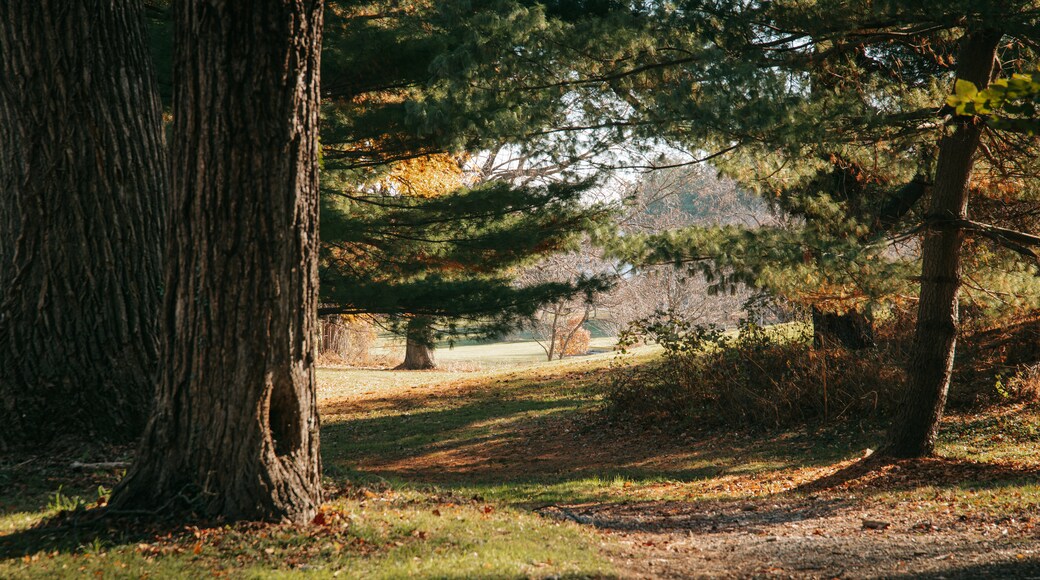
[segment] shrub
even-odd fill
[[[882,347],[851,352],[837,346],[819,350],[811,346],[811,333],[801,324],[762,327],[751,320],[743,320],[736,336],[727,336],[719,327],[694,325],[663,311],[634,323],[622,334],[622,348],[641,340],[656,342],[664,348],[663,358],[637,368],[616,368],[610,400],[615,411],[640,421],[677,423],[683,426],[712,425],[778,427],[841,419],[874,420],[891,408],[903,383],[902,354]]]
[[[956,408],[985,406],[1008,403],[1031,402],[1040,399],[1040,319],[1034,316],[1016,320],[1004,321],[993,326],[966,330],[959,339],[957,347],[957,358],[954,375],[949,394],[949,405]]]
[[[591,333],[583,326],[584,322],[584,317],[575,317],[567,321],[567,327],[566,331],[563,335],[567,340],[563,353],[563,356],[583,355],[589,352],[591,341]]]
[[[361,318],[352,316],[329,316],[319,320],[320,332],[320,338],[318,346],[318,364],[323,365],[365,366],[371,363],[370,351],[376,339],[376,331],[374,326],[369,322]]]

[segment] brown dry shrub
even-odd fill
[[[393,349],[387,352],[382,352],[370,354],[367,362],[364,366],[371,368],[392,369],[399,365],[405,354],[402,347],[397,349]]]
[[[563,353],[564,356],[584,355],[588,353],[591,345],[591,333],[582,326],[584,321],[583,317],[574,317],[568,321],[566,333],[570,333],[570,338]],[[568,334],[564,334],[565,339]]]
[[[905,379],[902,366],[903,352],[883,345],[868,350],[850,351],[838,346],[821,349],[812,348],[809,335],[791,336],[789,331],[775,331],[747,324],[736,339],[725,337],[718,329],[665,320],[660,323],[644,326],[642,334],[665,347],[665,357],[643,366],[615,370],[613,389],[609,396],[613,409],[626,417],[650,424],[672,423],[681,426],[722,426],[783,427],[814,424],[837,420],[876,421],[894,407]]]
[[[636,368],[621,367],[614,373],[614,386],[610,398],[616,411],[637,420],[658,423],[663,421],[687,425],[723,424],[767,427],[817,423],[837,419],[875,421],[897,407],[902,398],[914,324],[913,311],[898,312],[877,326],[877,347],[854,351],[836,345],[813,349],[810,338],[773,335],[767,328],[745,326],[740,339],[727,340],[702,328],[678,325],[660,320],[641,329],[632,340],[664,343],[666,354],[661,359]],[[948,397],[948,409],[957,410],[1040,401],[1040,315],[1008,320],[966,324],[958,341],[954,374]]]
[[[955,369],[949,395],[949,404],[956,408],[988,406],[998,404],[1040,401],[1040,317],[1032,316],[1027,318],[997,323],[988,327],[970,328],[963,332],[958,342]]]
[[[361,318],[348,316],[330,316],[319,320],[319,337],[317,364],[321,366],[364,366],[371,365],[373,361],[370,352],[375,342],[377,334],[374,325],[368,321]]]

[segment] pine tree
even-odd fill
[[[603,280],[518,287],[511,274],[516,265],[567,246],[583,231],[603,221],[605,208],[585,205],[580,199],[585,183],[545,187],[514,187],[491,183],[464,190],[465,180],[443,180],[445,162],[483,147],[501,148],[505,142],[521,145],[547,124],[562,124],[566,106],[555,92],[525,104],[506,98],[480,98],[446,89],[443,75],[459,78],[452,63],[478,36],[485,45],[476,58],[483,63],[495,62],[529,30],[543,25],[538,12],[499,6],[464,9],[446,3],[332,3],[324,66],[327,102],[324,110],[322,312],[374,314],[388,316],[389,327],[407,336],[406,359],[401,368],[426,368],[433,365],[432,344],[438,335],[468,333],[490,336],[504,331],[531,314],[539,303],[602,286]],[[575,152],[564,151],[541,162],[557,171]],[[388,56],[385,46],[396,47]]]
[[[544,66],[536,87],[596,88],[628,107],[621,115],[611,110],[609,98],[590,99],[585,110],[606,126],[682,144],[804,219],[806,227],[795,230],[719,228],[668,235],[650,241],[641,251],[677,261],[707,261],[707,268],[739,281],[800,289],[848,302],[876,297],[870,287],[912,282],[898,271],[915,266],[912,246],[893,262],[885,253],[893,238],[922,237],[919,315],[904,414],[894,426],[889,452],[898,455],[930,454],[948,386],[958,320],[957,291],[965,274],[959,249],[967,233],[983,235],[981,228],[964,223],[970,189],[978,199],[1005,197],[1010,191],[1026,200],[1035,186],[1029,179],[999,177],[1002,167],[1027,165],[1035,145],[988,139],[985,159],[975,158],[981,136],[962,121],[949,122],[945,102],[958,76],[986,86],[993,47],[999,47],[1005,73],[1033,60],[1038,13],[1029,2],[880,2],[851,4],[837,1],[748,3],[695,1],[660,4],[615,4],[602,16],[586,19],[556,35],[545,31],[517,50],[517,63],[556,43],[563,48],[548,53],[578,55],[567,67]],[[491,91],[506,80],[488,82],[480,88]],[[638,240],[625,239],[621,245],[638,246]],[[1018,261],[1013,270],[1035,267]],[[609,34],[580,34],[597,28]],[[846,181],[835,183],[828,175],[839,175]],[[1035,282],[1027,299],[1035,302]]]
[[[165,345],[155,409],[147,427],[134,464],[109,501],[113,509],[144,509],[158,514],[187,509],[204,516],[238,519],[309,521],[322,497],[314,366],[317,298],[319,56],[323,8],[321,0],[260,0],[248,3],[204,0],[176,6],[172,151],[172,213],[162,321]]]
[[[808,228],[786,240],[776,232],[704,232],[685,236],[689,246],[665,238],[656,250],[677,260],[719,256],[712,250],[729,249],[744,237],[749,254],[761,250],[774,259],[777,243],[788,247],[786,264],[797,264],[799,249],[819,269],[831,263],[856,275],[855,286],[839,280],[845,288],[857,286],[884,270],[862,267],[878,259],[878,251],[902,223],[923,232],[921,291],[907,393],[892,431],[888,452],[902,457],[931,454],[950,379],[958,322],[958,291],[964,274],[960,247],[970,230],[965,223],[971,189],[981,196],[1008,194],[999,190],[1000,180],[980,179],[1020,153],[999,140],[989,143],[987,160],[975,161],[982,133],[977,124],[962,120],[946,123],[944,103],[957,77],[985,87],[994,71],[994,54],[999,45],[1006,68],[1033,58],[1037,14],[1028,3],[980,2],[937,6],[931,3],[892,3],[853,5],[830,2],[735,5],[691,1],[672,11],[660,11],[652,17],[687,33],[683,60],[652,54],[624,65],[629,72],[652,67],[668,72],[655,79],[643,74],[621,74],[612,88],[634,105],[640,119],[689,121],[689,131],[675,137],[734,154],[718,160],[721,168],[737,175],[751,170],[761,189],[806,218]],[[831,164],[842,170],[844,182],[840,188],[820,186]],[[759,283],[769,267],[751,262]],[[1026,194],[1036,186],[1025,180],[1015,193]],[[673,90],[645,91],[647,85]],[[991,171],[972,172],[980,166]]]
[[[139,2],[65,0],[0,4],[0,217],[0,448],[44,445],[56,437],[127,442],[141,434],[152,398],[157,356],[156,322],[161,291],[162,256],[167,190],[165,151],[154,73],[147,52]]]
[[[953,368],[959,318],[958,294],[961,281],[961,253],[966,231],[954,224],[968,216],[969,187],[974,161],[981,139],[981,127],[970,119],[962,119],[955,124],[953,130],[940,141],[936,171],[936,181],[926,217],[929,222],[923,240],[921,286],[917,321],[908,372],[909,384],[899,415],[891,431],[888,452],[898,457],[917,457],[931,454],[934,450]],[[994,30],[995,22],[971,25],[965,30],[957,56],[956,78],[984,87],[989,83],[996,69],[997,48],[1003,34]]]
[[[517,326],[545,302],[589,291],[603,291],[608,283],[601,277],[569,282],[517,285],[512,270],[545,254],[572,248],[582,232],[594,228],[610,214],[605,208],[590,209],[579,203],[587,184],[557,184],[534,188],[517,188],[501,183],[495,183],[431,198],[386,195],[342,197],[336,205],[330,195],[324,199],[323,226],[322,313],[382,314],[399,323],[411,342],[412,363],[426,367],[429,348],[438,333],[494,336]]]

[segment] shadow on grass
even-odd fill
[[[676,434],[628,425],[603,411],[602,395],[607,387],[603,373],[579,371],[464,381],[435,389],[417,388],[390,396],[329,401],[323,404],[322,448],[328,475],[338,483],[375,476],[431,488],[435,492],[494,493],[505,501],[550,516],[609,529],[658,531],[677,530],[712,533],[821,518],[847,507],[852,500],[808,498],[806,494],[841,488],[873,493],[930,486],[953,488],[1010,486],[1039,479],[1036,469],[949,459],[902,462],[860,462],[784,493],[767,493],[744,499],[723,498],[691,501],[646,501],[623,497],[623,504],[606,492],[614,476],[648,487],[657,482],[706,482],[724,476],[767,480],[785,469],[827,468],[873,441],[874,433],[834,430],[821,434],[790,432],[699,432]],[[184,533],[180,526],[143,527],[123,519],[76,521],[66,518],[51,519],[33,528],[0,537],[0,557],[9,558],[42,551],[81,552],[99,544],[131,544],[162,533]]]
[[[344,472],[445,489],[498,489],[510,502],[532,508],[552,503],[565,504],[610,499],[603,489],[619,478],[648,487],[660,482],[680,483],[705,482],[722,477],[767,481],[774,475],[806,468],[821,469],[829,473],[783,493],[790,495],[817,493],[835,489],[853,489],[873,494],[924,487],[967,488],[1013,486],[1038,478],[1040,472],[1031,468],[953,459],[933,459],[910,462],[880,462],[876,456],[830,474],[828,468],[878,441],[879,433],[838,426],[821,432],[708,431],[678,434],[632,425],[608,415],[602,401],[610,380],[604,368],[591,371],[549,372],[465,381],[374,398],[343,399],[326,403],[322,410],[327,419],[322,432],[326,465]],[[717,498],[727,493],[712,491]]]
[[[522,504],[537,505],[546,501],[573,502],[603,498],[581,480],[621,478],[649,483],[706,481],[724,475],[742,476],[774,470],[829,465],[848,456],[851,450],[862,449],[874,434],[851,430],[831,432],[828,437],[793,432],[689,433],[678,434],[635,426],[608,415],[601,400],[608,382],[603,371],[562,373],[500,379],[490,386],[485,382],[461,382],[445,388],[415,389],[383,397],[333,400],[322,406],[324,464],[337,470],[422,485],[501,486],[515,488],[517,496],[530,489],[539,498]]]
[[[51,553],[56,552],[65,554],[97,552],[111,547],[153,541],[157,536],[185,534],[185,522],[181,520],[170,520],[158,523],[152,522],[144,523],[136,518],[106,513],[104,509],[81,510],[62,512],[55,516],[46,519],[31,527],[11,534],[0,536],[0,560],[15,558],[42,552]]]
[[[1040,470],[1032,466],[1022,466],[1000,463],[989,463],[960,459],[938,457],[919,459],[896,459],[873,456],[856,462],[833,473],[795,488],[796,492],[812,493],[836,489],[860,490],[875,493],[910,490],[927,487],[970,489],[991,489],[1017,486],[1040,481]]]
[[[19,511],[38,511],[61,498],[69,499],[82,497],[84,502],[91,503],[97,500],[99,489],[112,487],[121,477],[122,467],[86,468],[93,462],[126,462],[133,448],[125,445],[107,445],[89,441],[62,441],[41,451],[33,452],[15,452],[0,456],[0,517]]]
[[[342,458],[353,459],[359,456],[380,458],[407,457],[418,451],[445,450],[492,440],[514,438],[523,426],[514,425],[539,415],[545,416],[576,408],[582,402],[576,399],[558,399],[549,401],[509,399],[508,400],[475,402],[454,407],[432,410],[410,411],[411,407],[401,407],[397,413],[324,423],[322,431],[322,444],[326,460],[333,461]]]
[[[633,531],[659,533],[680,531],[697,534],[731,533],[736,532],[755,533],[764,527],[815,520],[830,516],[850,506],[850,502],[844,499],[808,500],[803,498],[797,501],[787,501],[768,505],[738,500],[688,502],[680,501],[649,501],[564,507],[560,506],[548,506],[535,511],[547,516],[616,531]]]

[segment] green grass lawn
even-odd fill
[[[322,369],[318,374],[318,398],[329,399],[344,396],[355,396],[390,387],[417,387],[467,379],[475,379],[507,370],[551,368],[585,362],[605,363],[613,358],[614,337],[592,339],[590,354],[549,362],[537,342],[528,341],[457,345],[453,349],[444,344],[435,350],[435,358],[440,368],[434,370],[402,372],[383,369],[331,368]],[[394,346],[382,346],[378,352],[397,352]],[[647,347],[644,351],[652,351],[655,347]]]
[[[460,341],[453,346],[447,342],[440,342],[434,350],[437,363],[449,371],[493,370],[548,362],[542,346],[534,340],[515,340],[517,341],[491,342]],[[597,337],[590,340],[590,354],[574,358],[584,358],[611,353],[616,342],[616,337]],[[397,353],[403,356],[403,341],[399,338],[388,338],[384,337],[374,350],[375,354]]]
[[[969,514],[980,521],[1024,517],[1040,507],[1036,445],[1040,440],[1040,411],[1035,405],[949,418],[940,448],[944,457],[901,472],[898,465],[823,491],[802,489],[848,465],[879,440],[877,431],[847,426],[785,432],[683,433],[613,421],[604,407],[612,355],[603,354],[546,363],[539,361],[530,344],[470,345],[439,353],[476,370],[407,372],[357,369],[319,370],[323,455],[329,499],[320,522],[305,526],[274,525],[130,526],[117,521],[88,524],[62,510],[96,505],[120,476],[120,469],[72,472],[69,462],[126,459],[126,450],[98,449],[78,455],[0,459],[0,578],[221,576],[255,578],[291,576],[373,578],[429,577],[436,578],[612,577],[623,572],[609,559],[617,539],[597,533],[593,527],[541,514],[580,505],[659,506],[771,503],[805,495],[885,511],[913,509],[939,521]],[[636,362],[654,355],[653,348],[633,354]],[[50,517],[50,526],[33,527]]]

